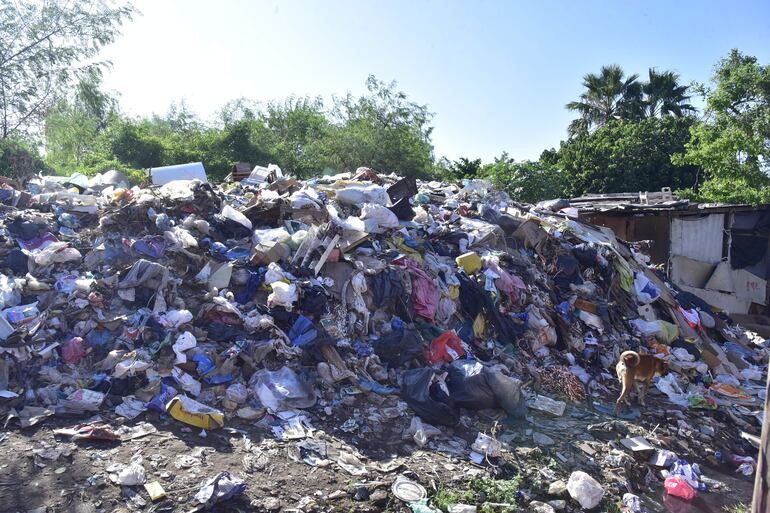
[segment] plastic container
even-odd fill
[[[456,258],[456,264],[460,267],[462,267],[466,274],[471,274],[477,271],[481,268],[482,264],[481,259],[477,253],[473,252],[468,252]]]

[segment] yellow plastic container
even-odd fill
[[[224,414],[220,411],[198,402],[185,396],[176,396],[167,403],[166,409],[169,414],[175,419],[190,425],[207,430],[222,428],[224,425]]]
[[[470,274],[474,273],[480,269],[482,265],[481,259],[477,253],[473,252],[468,252],[456,258],[456,264],[460,267],[462,267],[466,274]]]

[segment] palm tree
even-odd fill
[[[566,107],[580,114],[580,118],[572,122],[569,129],[571,135],[596,127],[603,126],[613,119],[635,119],[643,116],[642,84],[638,82],[638,74],[633,74],[626,77],[621,67],[617,65],[603,66],[598,74],[589,73],[583,77],[583,84],[585,91],[580,95],[580,100],[568,103]]]
[[[654,68],[650,68],[648,72],[648,82],[643,84],[644,102],[644,113],[646,117],[652,117],[670,115],[680,117],[695,111],[694,107],[686,102],[691,98],[687,94],[689,87],[679,84],[679,75],[672,71],[659,72]]]

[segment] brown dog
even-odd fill
[[[668,373],[668,364],[663,360],[654,356],[646,354],[642,354],[632,351],[626,351],[621,354],[618,362],[616,366],[616,371],[622,386],[622,391],[616,402],[615,415],[618,413],[621,402],[625,400],[626,404],[630,406],[630,402],[627,397],[630,392],[632,385],[636,390],[639,402],[643,406],[645,406],[645,398],[652,380],[656,375],[662,376]],[[644,382],[644,389],[643,394],[639,391],[639,382]]]

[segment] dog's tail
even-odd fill
[[[638,354],[632,351],[627,351],[621,354],[621,359],[627,367],[634,367],[638,365],[640,361],[640,358]]]

